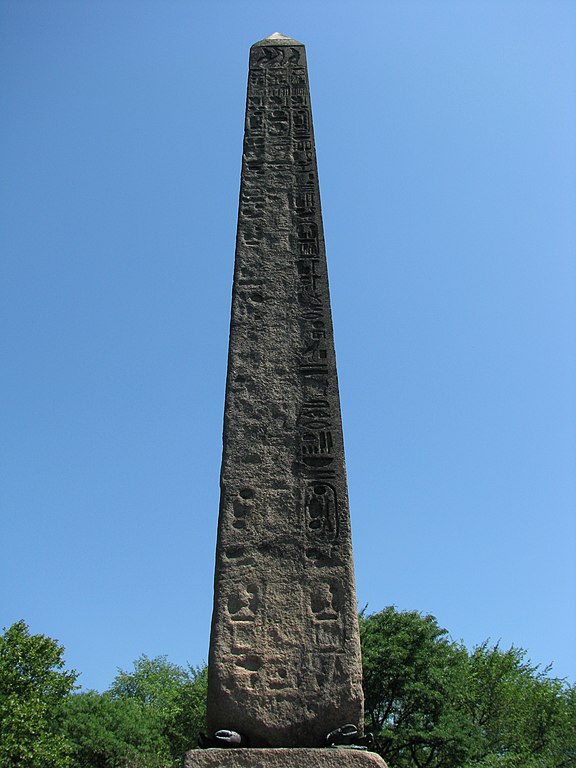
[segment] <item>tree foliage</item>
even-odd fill
[[[0,636],[0,765],[4,768],[67,768],[70,764],[69,756],[70,746],[62,732],[60,715],[62,703],[69,697],[78,674],[64,669],[63,647],[54,640],[41,634],[32,635],[24,621],[18,621]]]
[[[132,671],[120,670],[107,692],[100,694],[93,691],[72,697],[67,706],[66,733],[73,745],[74,762],[75,768],[170,768],[180,765],[183,753],[196,745],[200,731],[204,728],[206,689],[206,668],[184,668],[169,662],[165,656],[150,658],[143,655],[134,662]]]
[[[481,768],[526,766],[526,768],[564,768],[576,764],[576,727],[575,688],[567,685],[561,680],[549,676],[550,668],[540,669],[526,660],[526,651],[514,647],[502,651],[497,644],[492,647],[486,642],[474,649],[469,658],[467,685],[467,712],[479,734],[479,759],[470,762],[470,766]]]
[[[74,768],[162,768],[171,764],[156,720],[136,700],[129,698],[112,698],[108,693],[100,694],[94,690],[73,695],[67,703],[64,724],[65,733],[71,743]]]
[[[394,767],[413,766],[419,768],[438,766],[449,768],[460,766],[467,753],[472,737],[467,719],[458,703],[463,697],[462,682],[466,666],[466,652],[447,639],[447,631],[439,627],[433,616],[422,616],[416,612],[399,612],[392,608],[388,608],[368,618],[361,614],[360,619],[367,726],[375,735],[377,751]]]
[[[469,653],[464,646],[449,639],[447,631],[439,627],[434,617],[387,608],[371,616],[360,615],[367,727],[375,733],[377,751],[395,768],[567,768],[576,764],[576,719],[575,690],[563,681],[549,676],[550,668],[542,670],[526,661],[526,652],[517,648],[504,650],[485,642]]]
[[[392,768],[571,768],[576,765],[576,688],[531,664],[522,648],[504,649],[486,642],[470,651],[453,641],[433,616],[388,607],[374,615],[360,614],[367,729],[375,734],[375,747]],[[57,642],[41,635],[30,635],[25,622],[18,622],[0,637],[0,764],[1,768],[178,768],[184,752],[197,744],[198,734],[205,729],[206,668],[179,667],[164,657],[139,656],[129,671],[119,670],[108,691],[73,693],[76,673],[64,670],[63,649]]]
[[[151,719],[155,721],[167,745],[170,756],[176,761],[180,760],[184,752],[197,744],[199,734],[204,727],[207,685],[207,672],[205,667],[195,668],[191,666],[184,668],[171,663],[164,655],[151,659],[143,654],[134,664],[133,672],[120,671],[110,687],[110,695],[116,699],[131,699],[136,701],[148,711]]]

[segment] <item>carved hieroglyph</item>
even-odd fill
[[[251,47],[224,421],[224,439],[213,617],[209,663],[208,730],[233,729],[246,736],[252,746],[321,746],[327,732],[348,722],[362,727],[361,665],[340,410],[305,49],[299,42],[276,34]]]

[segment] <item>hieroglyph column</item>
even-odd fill
[[[363,707],[360,652],[342,428],[305,49],[301,43],[276,33],[251,47],[226,390],[214,606],[209,663],[208,730],[232,729],[246,736],[252,746],[321,746],[327,731],[350,722],[362,729]]]

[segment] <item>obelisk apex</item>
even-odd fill
[[[303,46],[303,44],[296,40],[279,32],[274,32],[269,36],[253,44],[252,48],[256,46],[286,45],[290,45]]]
[[[233,291],[224,426],[214,606],[209,663],[208,726],[211,733],[224,729],[236,731],[254,747],[320,747],[329,731],[350,722],[362,730],[363,710],[360,652],[343,441],[324,242],[305,49],[302,44],[277,32],[251,47]]]

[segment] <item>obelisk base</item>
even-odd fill
[[[187,752],[184,758],[183,768],[387,768],[386,764],[380,756],[373,752],[352,749],[328,748],[237,748],[230,749],[212,748],[210,749],[197,749]]]

